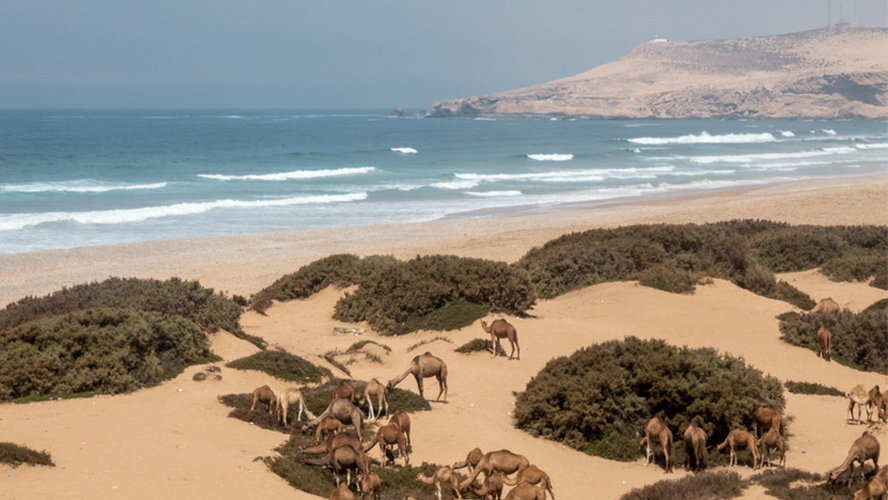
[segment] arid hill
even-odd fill
[[[572,77],[496,94],[439,101],[423,114],[428,117],[497,118],[567,118],[590,119],[618,118],[709,119],[888,119],[888,29],[845,23],[827,28],[790,34],[745,39],[678,42],[659,39],[640,45],[620,59]]]

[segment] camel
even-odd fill
[[[360,399],[358,393],[352,384],[345,380],[342,380],[339,384],[334,391],[333,395],[333,399],[345,399],[350,401],[354,403]]]
[[[362,500],[364,500],[368,494],[372,500],[380,500],[380,495],[382,483],[378,474],[374,470],[369,470],[367,474],[363,475],[358,481],[361,487]]]
[[[441,359],[436,357],[429,352],[427,352],[419,356],[414,357],[408,368],[404,373],[388,382],[386,386],[387,390],[392,390],[396,385],[409,375],[413,375],[417,383],[420,396],[423,396],[423,378],[436,377],[438,381],[440,389],[438,396],[434,402],[438,402],[443,394],[445,403],[447,396],[447,368],[445,363]]]
[[[864,431],[861,436],[854,441],[844,462],[829,474],[829,483],[835,483],[840,476],[847,470],[850,469],[850,473],[847,485],[850,486],[853,479],[854,471],[853,461],[859,462],[862,475],[865,461],[872,460],[875,468],[878,470],[878,462],[880,451],[880,445],[877,439],[871,435],[868,431]]]
[[[377,416],[381,416],[384,408],[387,415],[388,413],[388,405],[386,395],[386,388],[376,378],[372,378],[365,387],[364,392],[364,397],[369,407],[369,418],[372,420],[376,420]],[[375,416],[372,400],[372,396],[377,399],[378,410]]]
[[[350,446],[358,450],[362,448],[362,444],[356,437],[344,432],[342,433],[327,437],[323,445],[307,448],[303,447],[299,447],[298,450],[306,454],[325,453],[329,453],[334,449],[344,446]]]
[[[853,410],[856,404],[858,411],[857,423],[862,423],[862,415],[863,409],[869,400],[869,394],[862,385],[858,384],[852,388],[850,392],[845,395],[849,398],[849,405],[846,417],[850,416],[850,420],[854,422],[854,414]]]
[[[511,351],[509,358],[510,361],[515,354],[517,349],[517,359],[520,360],[520,347],[518,343],[517,332],[514,326],[509,323],[504,319],[496,319],[488,326],[484,320],[481,320],[482,329],[491,336],[493,351],[493,356],[495,359],[500,343],[500,339],[506,338],[510,341]]]
[[[341,484],[335,489],[334,489],[329,498],[329,500],[355,500],[354,494],[351,492],[346,484]]]
[[[876,385],[868,392],[867,405],[866,403],[867,419],[868,423],[872,423],[872,416],[873,410],[875,410],[876,416],[876,420],[880,421],[880,410],[883,405],[883,400],[885,396],[881,393],[878,385]]]
[[[653,462],[653,456],[652,445],[656,444],[660,444],[664,451],[665,457],[665,472],[668,473],[672,472],[672,446],[673,436],[663,420],[659,417],[652,417],[645,426],[645,436],[639,443],[640,446],[646,446],[646,452],[645,467]]]
[[[428,485],[435,485],[437,489],[437,496],[438,500],[441,500],[442,485],[450,485],[457,497],[457,498],[462,499],[460,489],[459,474],[451,469],[452,468],[444,466],[437,469],[433,476],[429,477],[422,474],[417,474],[417,480]]]
[[[467,458],[463,461],[454,463],[451,467],[454,470],[466,467],[468,467],[470,475],[481,459],[483,458],[484,454],[480,449],[476,447],[468,453]]]
[[[888,466],[883,466],[871,480],[860,490],[855,493],[853,500],[882,500],[888,496]]]
[[[831,362],[831,340],[832,334],[825,326],[821,326],[817,333],[817,340],[819,347],[818,357],[820,357],[828,362]]]
[[[378,442],[382,457],[381,463],[385,468],[387,451],[390,448],[397,446],[400,454],[404,459],[404,467],[409,468],[409,453],[407,450],[407,443],[406,438],[400,427],[396,424],[390,424],[380,427],[371,441],[364,446],[364,452],[370,451]]]
[[[265,385],[254,390],[252,394],[252,402],[251,411],[255,411],[258,402],[267,403],[269,415],[274,412],[277,402],[276,396],[269,386]]]
[[[686,462],[686,470],[690,470],[691,459],[693,456],[695,464],[694,471],[698,473],[704,466],[706,454],[706,443],[707,437],[704,431],[693,421],[687,428],[683,436],[685,444],[687,457]]]
[[[490,477],[494,472],[498,471],[508,475],[526,469],[530,465],[528,459],[522,455],[516,454],[508,450],[500,450],[485,454],[478,463],[469,477],[459,485],[461,489],[465,489],[474,482],[476,478],[479,474],[483,473],[485,477]]]
[[[341,433],[343,429],[342,423],[334,417],[330,416],[325,418],[318,424],[316,434],[316,440],[315,444],[318,444],[322,435],[326,438],[328,433],[336,434]]]
[[[555,499],[554,493],[552,489],[552,483],[547,473],[538,468],[536,465],[530,465],[529,467],[520,471],[516,474],[515,479],[510,481],[507,477],[502,480],[506,485],[513,486],[519,485],[525,483],[538,486],[543,492],[543,498],[545,498],[547,491],[553,500]]]
[[[368,471],[368,463],[369,461],[364,453],[350,446],[342,446],[334,449],[322,458],[318,459],[306,459],[305,463],[309,465],[322,466],[328,466],[333,469],[337,486],[340,486],[340,475],[344,470],[347,474],[347,478],[346,485],[351,482],[351,471],[354,470],[362,474],[366,475]]]
[[[396,424],[406,436],[407,442],[407,449],[409,450],[411,446],[410,429],[411,431],[411,423],[409,414],[399,407],[392,415],[389,420],[389,424]]]
[[[744,429],[734,429],[729,434],[725,441],[716,447],[719,452],[727,446],[730,446],[730,467],[732,467],[737,463],[736,448],[746,446],[752,452],[753,458],[753,469],[758,468],[759,458],[755,445],[756,440],[754,435]]]
[[[784,437],[778,432],[777,428],[772,427],[769,431],[756,441],[756,445],[761,453],[761,462],[763,467],[766,457],[768,462],[768,466],[771,467],[770,451],[776,449],[778,452],[778,465],[785,469],[786,457],[785,453],[786,447],[786,443]]]
[[[505,481],[505,475],[500,472],[495,472],[494,474],[486,478],[483,484],[479,487],[473,485],[474,493],[483,500],[487,500],[489,496],[493,500],[500,500],[502,496],[502,492]]]
[[[837,313],[841,311],[841,306],[831,298],[824,298],[817,303],[815,307],[810,310],[810,313],[822,312],[827,313]]]
[[[309,420],[315,418],[311,411],[305,406],[303,395],[299,389],[295,388],[287,388],[283,393],[278,396],[276,406],[279,421],[285,426],[287,425],[287,416],[291,407],[293,410],[295,421],[300,421],[304,412]]]
[[[757,438],[760,437],[759,428],[763,430],[776,427],[779,433],[782,432],[782,424],[783,416],[777,411],[764,406],[759,408],[753,413],[752,420],[753,433]]]
[[[337,419],[344,425],[354,425],[359,439],[362,439],[363,414],[360,409],[354,406],[351,401],[344,399],[334,399],[323,413],[302,426],[302,432],[305,432],[318,425],[327,417],[331,416]]]
[[[526,483],[522,483],[511,490],[507,495],[505,500],[545,500],[545,494],[539,487]]]

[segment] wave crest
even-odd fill
[[[368,167],[356,167],[336,169],[312,170],[303,170],[287,172],[264,174],[233,175],[215,174],[197,174],[198,177],[214,180],[224,181],[241,180],[254,181],[252,180],[265,181],[281,181],[301,179],[307,179],[328,177],[363,174],[373,171],[375,167],[370,166]]]
[[[705,131],[698,135],[688,135],[676,137],[646,137],[627,139],[632,143],[646,145],[692,144],[725,144],[748,143],[759,143],[776,141],[776,138],[770,133],[746,134],[737,134],[711,135]]]

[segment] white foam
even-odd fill
[[[711,135],[705,131],[698,135],[688,135],[676,137],[645,137],[628,139],[628,141],[636,144],[649,145],[690,144],[723,144],[746,143],[759,143],[776,141],[775,137],[769,133],[747,134],[739,134]]]
[[[419,152],[416,149],[408,147],[393,147],[389,149],[394,152],[405,154],[415,154]]]
[[[514,181],[524,182],[529,181],[563,183],[594,182],[609,178],[624,179],[652,179],[662,174],[674,171],[675,167],[671,166],[665,166],[640,169],[636,168],[608,169],[593,169],[569,171],[560,171],[517,174],[493,174],[459,173],[454,175],[458,179],[481,182]]]
[[[881,144],[857,144],[856,147],[857,148],[861,150],[878,149],[888,149],[888,143],[885,143]]]
[[[429,186],[436,188],[451,190],[457,190],[470,189],[475,187],[480,184],[480,180],[462,180],[458,181],[444,182],[434,183]]]
[[[574,154],[529,154],[526,156],[530,159],[538,161],[569,161],[574,158]]]
[[[104,184],[89,180],[83,181],[53,182],[40,183],[12,184],[0,185],[0,191],[5,192],[30,193],[51,192],[92,193],[101,193],[121,190],[125,191],[134,190],[148,190],[161,189],[167,186],[166,182],[153,183],[149,184]]]
[[[783,137],[795,137],[795,134],[791,131],[781,131],[780,134]]]
[[[788,153],[766,153],[742,155],[693,156],[675,157],[699,164],[726,163],[734,163],[749,164],[759,161],[767,161],[791,159],[799,159],[851,153],[857,150],[856,148],[843,146],[823,149]]]
[[[518,190],[505,190],[503,191],[494,191],[478,192],[466,191],[465,194],[473,196],[482,197],[508,197],[521,196],[522,192]]]
[[[376,169],[370,165],[369,167],[357,167],[336,169],[312,170],[303,170],[287,172],[264,174],[233,175],[213,174],[197,174],[198,177],[214,180],[224,181],[241,180],[276,181],[330,177],[349,175],[366,174]]]

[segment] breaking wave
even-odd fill
[[[772,142],[777,140],[771,133],[745,134],[737,134],[711,135],[705,131],[698,135],[688,135],[676,137],[645,137],[628,139],[628,141],[636,144],[649,145],[690,144],[722,144],[755,143]]]
[[[376,169],[370,165],[369,167],[357,167],[336,169],[314,170],[303,170],[287,172],[266,174],[233,175],[215,174],[197,174],[198,177],[214,180],[225,181],[239,180],[258,181],[282,181],[300,179],[307,179],[362,174],[368,173]]]
[[[4,192],[29,193],[54,192],[89,193],[101,193],[113,191],[146,190],[162,189],[167,186],[167,182],[162,182],[146,184],[128,184],[124,183],[116,184],[106,184],[100,183],[90,180],[72,181],[17,184],[10,184],[0,185],[0,191]]]

